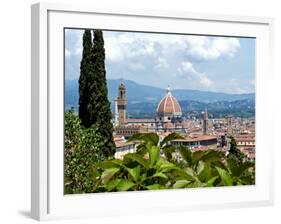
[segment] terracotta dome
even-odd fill
[[[180,116],[182,115],[181,108],[178,102],[175,97],[172,96],[171,92],[169,87],[168,86],[166,96],[163,98],[161,100],[158,105],[157,110],[157,114],[160,115],[164,115],[169,114],[173,115]]]

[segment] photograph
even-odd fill
[[[190,33],[168,33],[120,30],[85,29],[65,26],[64,31],[64,179],[64,194],[73,194],[183,189],[255,185],[255,132],[256,96],[255,92],[256,74],[256,37],[206,35]]]

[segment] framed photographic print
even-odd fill
[[[273,203],[272,176],[272,159],[273,147],[269,130],[271,121],[268,99],[271,85],[272,69],[272,19],[264,18],[179,12],[98,9],[90,7],[41,3],[32,6],[32,197],[32,217],[39,220],[67,218],[109,216],[141,213],[182,211],[197,209],[269,205]]]

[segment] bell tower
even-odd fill
[[[208,114],[207,109],[205,109],[203,123],[203,133],[204,135],[208,135]]]
[[[232,123],[233,123],[232,119],[232,115],[228,115],[230,116],[227,116],[226,121],[227,119],[227,134],[228,136],[232,136],[233,134]]]
[[[118,88],[117,106],[118,114],[118,122],[119,126],[124,126],[126,123],[126,106],[127,102],[126,97],[126,90],[125,86],[123,82],[122,81]]]

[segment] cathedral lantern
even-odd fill
[[[182,113],[181,108],[178,102],[174,96],[173,98],[170,87],[168,87],[166,91],[166,93],[165,97],[162,98],[158,105],[156,112],[156,119],[158,123],[158,126],[161,127],[167,126],[168,123],[175,124],[178,122],[181,122]]]

